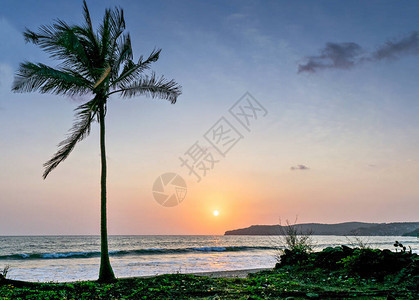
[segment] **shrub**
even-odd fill
[[[402,252],[396,253],[389,250],[367,249],[355,249],[353,254],[342,259],[341,262],[346,270],[351,273],[356,274],[362,277],[374,277],[381,280],[387,275],[399,272],[404,268],[410,265],[416,256],[406,252]]]
[[[310,252],[312,252],[313,248],[312,231],[303,232],[296,224],[297,218],[294,223],[295,224],[290,224],[289,220],[286,220],[286,225],[282,226],[280,221],[279,234],[279,244],[285,248],[278,247],[278,253],[276,254],[277,266],[282,265],[297,264],[303,262],[307,260]]]
[[[299,229],[295,222],[293,225],[287,220],[285,226],[280,226],[281,236],[283,241],[285,245],[286,249],[293,251],[298,251],[307,253],[313,251],[312,231],[303,232],[301,229]]]
[[[355,249],[342,245],[342,246],[332,247],[328,247],[324,249],[320,252],[314,253],[314,265],[321,268],[325,268],[329,270],[338,270],[343,266],[339,262],[343,259],[347,257],[352,255]]]
[[[5,279],[10,268],[11,267],[7,265],[7,266],[4,267],[3,270],[0,270],[0,280]]]

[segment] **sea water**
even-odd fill
[[[284,247],[281,237],[273,236],[171,236],[109,236],[109,248],[111,263],[117,277],[148,276],[171,273],[189,273],[236,270],[274,267],[279,249]],[[58,282],[97,279],[100,260],[100,236],[0,236],[0,271],[5,266],[10,266],[8,278],[19,280],[36,281],[54,281]],[[359,240],[373,248],[396,250],[393,245],[396,240],[411,248],[414,252],[419,253],[419,240],[415,237],[386,236],[362,237],[355,238],[338,236],[312,236],[316,250],[339,245],[357,246]]]

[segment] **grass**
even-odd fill
[[[282,270],[266,271],[249,277],[245,279],[232,279],[200,277],[191,275],[174,274],[170,275],[163,275],[152,278],[143,278],[121,279],[112,284],[101,284],[89,281],[63,284],[57,283],[38,283],[25,285],[17,287],[11,284],[0,286],[0,299],[148,299],[264,299],[288,297],[295,297],[295,299],[318,298],[354,298],[385,299],[389,294],[406,299],[414,299],[415,293],[402,286],[396,286],[391,283],[381,283],[373,280],[342,276],[326,273],[321,270],[316,270],[308,274],[300,270],[284,269]]]

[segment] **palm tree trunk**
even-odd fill
[[[100,266],[99,277],[98,281],[103,282],[109,282],[115,280],[115,276],[111,267],[109,257],[108,249],[107,228],[107,219],[106,196],[106,176],[107,168],[106,163],[105,140],[105,110],[104,103],[101,103],[99,110],[100,136],[101,162],[101,259]]]

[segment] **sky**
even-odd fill
[[[278,224],[279,220],[326,223],[354,221],[377,222],[396,222],[419,221],[419,86],[417,82],[419,75],[419,2],[409,1],[102,1],[89,0],[88,5],[96,29],[106,8],[118,6],[124,9],[127,31],[131,35],[134,57],[146,56],[155,48],[162,48],[160,59],[151,67],[155,72],[178,82],[184,91],[176,103],[142,97],[123,99],[115,95],[109,99],[106,120],[108,172],[108,234],[223,234],[227,230],[246,227],[255,224]],[[100,157],[98,123],[94,123],[90,136],[78,144],[69,157],[43,181],[43,164],[53,155],[71,127],[75,108],[88,99],[84,97],[67,97],[35,93],[17,94],[10,91],[14,76],[20,62],[29,61],[55,66],[59,63],[32,44],[25,44],[22,34],[26,27],[32,30],[60,19],[72,24],[82,24],[82,1],[22,1],[2,0],[0,16],[0,235],[99,234],[100,208]],[[156,182],[165,173],[174,173],[185,181],[186,196],[178,196],[179,204],[172,207],[162,206],[155,200]],[[183,162],[200,149],[201,161],[209,170],[200,169],[198,160],[192,173]],[[164,188],[164,193],[185,192],[182,185],[169,183]],[[214,133],[217,128],[231,131],[216,141]],[[237,114],[241,107],[249,116]]]

